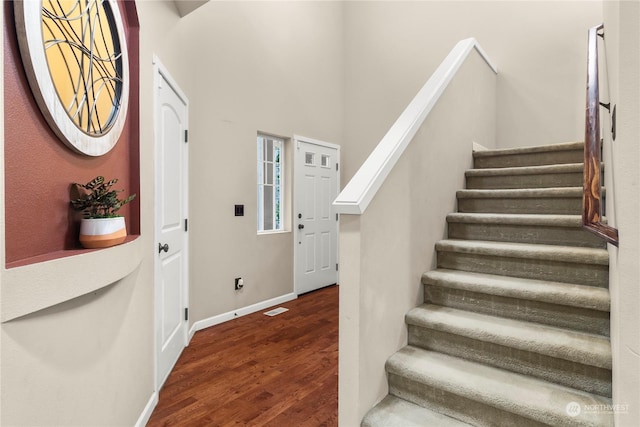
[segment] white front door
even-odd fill
[[[338,193],[339,185],[339,146],[306,138],[296,137],[294,197],[295,273],[295,290],[298,295],[337,283],[338,276],[337,253],[338,219],[332,204]]]
[[[187,335],[188,329],[187,312],[187,176],[188,160],[187,141],[188,107],[186,98],[159,62],[155,59],[155,211],[155,304],[156,380],[157,390],[161,387],[187,343]]]

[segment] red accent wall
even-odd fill
[[[45,120],[32,94],[23,66],[17,41],[12,2],[5,2],[4,31],[4,91],[5,217],[5,250],[7,267],[29,263],[29,258],[34,258],[33,262],[61,257],[77,253],[80,214],[70,209],[69,198],[70,183],[75,182],[85,183],[98,175],[120,179],[115,188],[124,190],[124,194],[137,193],[138,197],[120,211],[126,218],[128,233],[134,235],[140,234],[139,121],[139,25],[134,1],[119,0],[119,4],[126,28],[130,67],[130,94],[127,120],[122,134],[116,146],[108,153],[99,157],[91,157],[75,153],[58,139]]]

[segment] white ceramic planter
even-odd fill
[[[80,230],[80,235],[79,239],[82,245],[86,248],[104,248],[114,246],[124,242],[127,235],[125,221],[125,217],[117,217],[113,218],[82,219]]]

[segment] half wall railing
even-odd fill
[[[360,425],[365,412],[388,393],[384,366],[387,359],[407,342],[406,329],[402,321],[407,312],[421,303],[421,277],[424,272],[433,268],[436,256],[435,243],[445,237],[445,216],[456,209],[456,190],[464,186],[464,172],[472,166],[472,142],[492,148],[496,145],[497,71],[473,38],[457,43],[385,135],[334,202],[335,211],[341,213],[339,238],[340,298],[340,425]]]
[[[458,42],[455,46],[392,126],[360,168],[338,196],[334,202],[337,213],[346,214],[362,214],[365,210],[408,145],[470,53],[475,49],[496,74],[498,68],[493,64],[477,42],[475,38],[469,38]]]

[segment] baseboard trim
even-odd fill
[[[135,427],[144,427],[148,422],[152,414],[152,413],[158,402],[158,393],[154,391],[151,396],[148,402],[139,417],[136,423],[135,422]]]
[[[189,341],[197,331],[226,322],[227,321],[250,314],[254,313],[261,310],[296,299],[297,295],[294,293],[290,293],[278,297],[267,300],[248,306],[231,311],[195,322],[190,329],[189,334]]]

